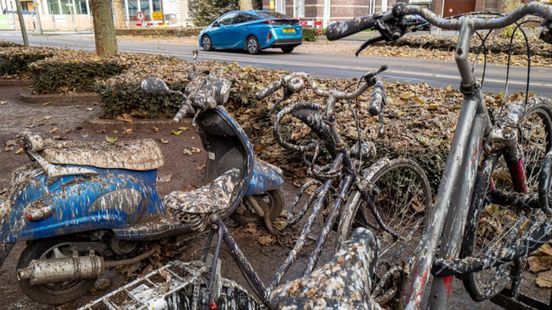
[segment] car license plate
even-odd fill
[[[283,31],[285,33],[295,33],[295,29],[293,28],[284,28]]]

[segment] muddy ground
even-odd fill
[[[157,122],[143,122],[135,121],[131,123],[123,121],[99,123],[89,123],[102,114],[100,104],[89,104],[66,106],[27,104],[18,100],[19,87],[0,87],[0,178],[0,189],[6,187],[11,171],[29,161],[24,153],[17,154],[17,147],[10,151],[5,151],[4,146],[7,141],[14,138],[16,134],[25,129],[40,133],[47,137],[58,136],[62,138],[89,141],[104,141],[107,136],[120,139],[152,138],[159,142],[165,158],[165,165],[160,169],[159,176],[160,180],[159,191],[163,195],[175,190],[192,189],[202,184],[203,167],[206,159],[205,152],[189,155],[183,153],[184,147],[196,147],[201,149],[201,144],[196,132],[189,121],[180,124]],[[234,235],[245,253],[264,281],[268,281],[276,268],[284,259],[287,254],[288,249],[277,244],[263,245],[254,237],[257,233],[266,234],[260,227],[255,231],[250,229],[238,228],[234,226]],[[23,295],[19,289],[15,275],[15,264],[25,244],[18,244],[14,249],[4,265],[0,270],[0,291],[3,297],[0,309],[48,309],[53,308],[34,303],[31,299]],[[112,284],[106,288],[99,288],[72,304],[64,305],[58,309],[73,309],[125,283],[127,279],[115,272],[109,272],[104,275]],[[478,308],[482,309],[499,308],[489,303],[477,304],[471,301],[458,282],[451,307],[457,309]],[[184,243],[180,249],[174,252],[174,257],[186,260],[197,258],[205,238],[201,235]],[[222,251],[223,273],[243,285],[248,286],[239,270],[227,251]],[[300,274],[302,265],[308,254],[308,250],[299,263],[288,275],[294,277]],[[286,201],[290,201],[295,189],[289,181],[285,187]],[[170,132],[182,126],[189,128],[177,137]],[[323,259],[327,259],[331,252],[328,251]]]

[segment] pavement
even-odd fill
[[[200,52],[200,58],[225,62],[236,62],[240,64],[275,69],[293,71],[303,71],[322,78],[344,78],[359,77],[364,73],[386,63],[390,68],[382,75],[385,80],[413,83],[427,82],[430,86],[445,87],[449,85],[459,86],[460,80],[456,64],[450,61],[441,61],[429,59],[414,59],[394,57],[372,57],[362,56],[357,58],[352,55],[338,55],[296,52],[289,54],[284,54],[279,50],[267,50],[259,55],[249,55],[240,51],[226,51]],[[196,46],[173,43],[154,43],[143,41],[134,42],[126,41],[120,41],[119,46],[120,51],[168,55],[189,60]],[[43,36],[30,34],[29,39],[31,45],[59,47],[86,50],[95,50],[92,34],[68,33],[63,34]],[[552,68],[532,67],[531,72],[531,91],[543,96],[552,97]],[[484,91],[495,93],[504,91],[504,82],[507,70],[506,66],[500,65],[488,64],[485,78]],[[525,67],[511,66],[509,92],[525,91],[527,72]],[[0,40],[6,40],[16,42],[22,42],[20,33],[13,31],[0,31]],[[371,35],[370,33],[364,33],[356,37],[349,40],[360,40]],[[482,70],[480,65],[475,71],[480,77]]]

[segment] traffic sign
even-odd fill
[[[145,17],[144,12],[140,11],[141,12],[137,12],[136,16],[136,20],[141,22],[145,20]]]
[[[155,20],[163,20],[163,13],[160,11],[154,11],[152,15],[154,21]]]

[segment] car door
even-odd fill
[[[212,41],[213,47],[220,48],[228,48],[232,41],[227,32],[230,26],[232,25],[237,14],[236,12],[232,12],[222,16],[214,22],[211,26],[212,30],[210,31],[209,35]]]
[[[250,31],[248,31],[248,26],[250,22],[256,20],[256,17],[251,14],[244,12],[239,12],[233,19],[232,25],[228,26],[226,32],[230,41],[228,48],[241,49],[245,49],[245,44],[246,38]]]

